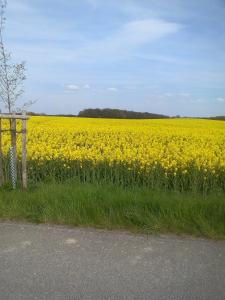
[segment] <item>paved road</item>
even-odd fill
[[[180,238],[169,236],[163,237],[137,235],[121,232],[110,232],[87,229],[80,229],[57,226],[35,225],[16,223],[0,223],[0,300],[31,300],[35,299],[62,300],[89,299],[93,300],[110,299],[136,299],[195,300],[225,300],[225,241],[217,242],[200,239]]]

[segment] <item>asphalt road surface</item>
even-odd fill
[[[87,300],[116,299],[127,299],[174,300],[178,299],[197,300],[225,300],[225,241],[214,241],[199,239],[169,236],[154,236],[136,235],[123,232],[114,232],[99,230],[74,228],[59,226],[36,225],[6,222],[8,223],[0,223],[0,300],[32,300],[36,299],[51,300],[66,299],[70,300],[81,299]]]

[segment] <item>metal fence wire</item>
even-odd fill
[[[10,183],[14,190],[20,182],[23,188],[27,188],[27,171],[26,164],[27,166],[26,157],[26,122],[28,118],[24,112],[22,115],[11,114],[0,114],[0,186],[5,184]],[[7,153],[5,151],[3,154],[3,135],[4,133],[4,138],[8,138],[11,144]],[[21,139],[21,158],[17,160],[17,140],[20,135]],[[3,124],[3,120],[9,120],[9,128],[5,127],[5,123]],[[19,124],[20,120],[22,124]],[[18,127],[17,125],[19,125],[19,130]]]

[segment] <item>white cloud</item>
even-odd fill
[[[219,102],[225,102],[225,98],[219,97],[215,99]]]
[[[86,84],[81,86],[74,84],[69,84],[65,86],[65,90],[68,92],[75,92],[79,90],[89,90],[91,88],[90,85]]]
[[[83,63],[92,62],[115,61],[126,58],[133,57],[137,48],[161,38],[170,34],[175,33],[180,30],[183,26],[174,22],[169,22],[162,19],[144,19],[127,22],[108,35],[99,39],[95,38],[91,40],[86,38],[80,31],[71,31],[72,26],[69,22],[57,24],[54,20],[33,14],[27,17],[27,13],[24,16],[25,22],[22,26],[20,21],[16,20],[8,29],[11,41],[10,46],[13,49],[17,59],[26,58],[26,61],[38,64],[44,60],[49,63],[64,62]],[[34,35],[38,42],[23,44],[14,41],[25,38],[28,39],[33,39]],[[71,42],[70,48],[66,47],[66,42]],[[32,22],[33,26],[28,26],[28,22]],[[60,48],[54,45],[59,42]],[[14,31],[17,26],[21,30]],[[45,29],[46,27],[50,29],[47,32]],[[72,41],[76,40],[76,44]],[[35,26],[40,23],[40,26]],[[162,58],[158,57],[159,61]]]
[[[158,39],[162,38],[170,34],[178,32],[183,26],[177,23],[171,22],[166,21],[161,19],[145,19],[143,20],[133,21],[125,23],[118,29],[111,34],[102,39],[87,43],[87,45],[72,54],[75,60],[80,60],[84,59],[86,63],[89,60],[93,60],[95,63],[98,58],[101,62],[105,61],[122,59],[134,56],[135,49],[149,43],[153,42]],[[64,57],[72,57],[68,55]]]
[[[70,84],[65,87],[66,91],[78,91],[79,90],[79,86],[78,85]]]
[[[145,20],[132,21],[126,23],[112,35],[104,39],[93,44],[90,48],[91,51],[95,50],[99,55],[103,55],[103,53],[108,56],[117,53],[121,55],[128,52],[133,48],[138,47],[142,45],[147,44],[157,39],[163,38],[165,36],[177,32],[182,26],[176,23],[170,22],[160,19],[143,19]]]
[[[119,90],[117,88],[113,87],[109,87],[108,90],[113,92],[117,92]]]
[[[142,20],[134,21],[129,22],[123,26],[114,39],[122,40],[126,43],[132,45],[138,45],[150,42],[150,41],[161,38],[169,34],[171,34],[177,32],[181,27],[179,24],[159,19],[146,19]]]
[[[160,96],[165,97],[183,97],[187,98],[191,96],[189,93],[181,92],[183,93],[177,93],[167,92],[163,94]]]

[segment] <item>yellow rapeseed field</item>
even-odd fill
[[[85,181],[109,181],[113,183],[121,183],[125,185],[143,184],[147,185],[183,189],[210,189],[214,187],[224,189],[225,183],[225,122],[221,121],[182,119],[148,120],[126,120],[104,119],[72,118],[56,117],[32,117],[28,122],[28,139],[27,152],[29,164],[29,173],[31,178],[39,180],[52,176],[61,179],[73,176]],[[7,154],[9,143],[9,136],[4,136],[3,143],[5,156]],[[18,156],[20,149],[20,142],[18,138]]]

